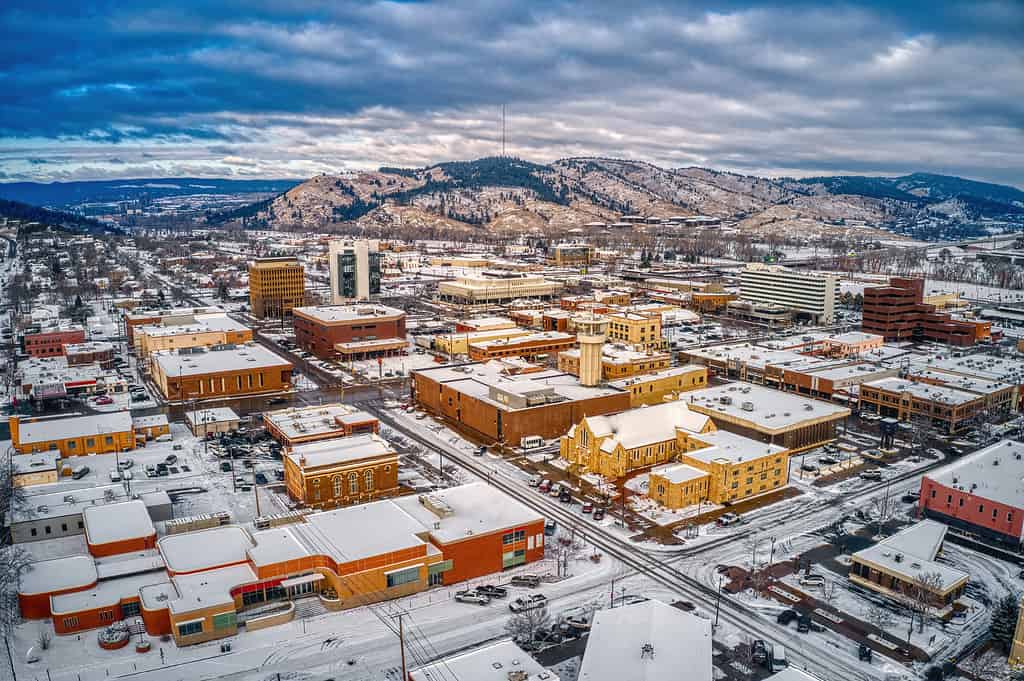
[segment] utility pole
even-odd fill
[[[716,591],[715,614],[715,618],[713,627],[713,631],[717,630],[719,619],[720,605],[722,584],[723,576],[720,574],[718,586]]]
[[[408,680],[408,673],[406,663],[404,640],[404,628],[403,621],[404,613],[400,613],[398,616],[399,626],[400,651],[402,670],[402,681]]]

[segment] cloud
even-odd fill
[[[12,177],[31,179],[185,174],[283,177],[395,164],[419,165],[496,153],[499,147],[498,110],[508,104],[512,151],[536,161],[591,154],[640,158],[667,165],[702,165],[742,171],[794,175],[830,173],[936,171],[1020,184],[1024,162],[1024,49],[1010,25],[1024,23],[1024,13],[1016,2],[948,3],[922,9],[899,3],[858,3],[826,8],[810,1],[789,6],[729,3],[682,6],[676,3],[533,3],[510,0],[406,3],[259,2],[134,4],[105,2],[84,13],[76,4],[14,1],[0,9],[0,70],[8,84],[0,109],[0,165]]]

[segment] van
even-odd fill
[[[529,449],[541,447],[544,445],[544,439],[536,435],[532,435],[521,438],[520,445],[522,449]]]
[[[737,513],[730,512],[725,513],[716,520],[717,524],[721,526],[729,526],[737,523],[740,521],[740,517]]]
[[[770,668],[772,672],[777,672],[788,666],[788,662],[785,649],[782,645],[773,645],[771,649]]]
[[[158,442],[165,442],[172,441],[173,438],[171,434],[162,434],[156,438],[157,443]]]
[[[110,470],[109,475],[110,481],[114,483],[121,481],[121,475],[119,471],[115,470]]]
[[[542,480],[541,475],[532,475],[528,481],[529,486],[533,487],[537,487],[541,484]]]
[[[90,471],[89,466],[82,466],[75,468],[72,474],[73,479],[78,480],[86,476]]]

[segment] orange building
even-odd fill
[[[8,418],[13,449],[19,454],[52,451],[59,451],[63,457],[68,457],[133,450],[136,440],[132,417],[128,411],[63,418],[33,418],[27,420],[17,414]]]
[[[250,302],[253,314],[256,318],[273,317],[283,317],[291,313],[292,309],[304,305],[305,291],[304,268],[295,257],[272,257],[258,259],[249,266]]]
[[[228,346],[218,349],[194,348],[187,352],[158,352],[153,355],[152,376],[154,382],[167,400],[172,402],[275,393],[290,390],[293,365],[275,353],[256,343],[241,346]]]
[[[536,358],[540,355],[551,355],[569,349],[575,344],[576,340],[574,335],[556,331],[549,331],[519,337],[482,341],[469,344],[469,357],[475,361],[485,361],[505,357],[522,357],[527,359]]]
[[[343,403],[295,407],[263,413],[263,421],[268,434],[288,449],[301,444],[359,434],[379,432],[379,420],[372,414]]]
[[[398,454],[384,439],[373,433],[368,433],[297,445],[284,456],[284,472],[286,488],[290,497],[301,504],[318,509],[331,508],[369,501],[398,493]]]

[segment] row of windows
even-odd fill
[[[1006,518],[1007,522],[1012,522],[1013,516],[1013,512],[1009,510],[1006,514]],[[993,520],[997,519],[999,508],[992,508],[992,517]],[[952,504],[953,498],[951,494],[947,494],[946,501],[947,506]],[[958,500],[958,507],[963,507],[965,504],[965,499],[961,496]],[[983,513],[985,510],[985,504],[978,504],[978,513]],[[932,488],[930,495],[931,498],[936,498],[936,490]]]
[[[356,472],[352,472],[347,475],[348,491],[348,495],[356,495],[360,492],[359,485],[360,477]],[[333,497],[338,498],[343,496],[344,481],[342,475],[337,475],[332,478],[332,493]],[[368,469],[363,472],[363,485],[365,493],[374,491],[374,469]],[[314,478],[312,482],[313,486],[313,496],[315,501],[321,500],[320,483],[320,478]],[[385,466],[385,472],[390,472],[390,466]]]
[[[52,534],[51,526],[47,525],[43,527],[45,536]],[[30,536],[34,537],[38,536],[38,528],[32,527],[30,530]],[[67,523],[61,523],[61,531],[65,533],[69,532]],[[77,527],[80,531],[84,529],[84,525],[82,519],[77,522]]]
[[[524,541],[525,539],[525,530],[516,530],[513,532],[507,533],[503,535],[502,540],[503,545],[507,545]]]

